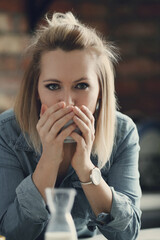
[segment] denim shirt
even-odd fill
[[[76,189],[77,193],[72,210],[72,214],[76,227],[77,232],[79,237],[93,236],[96,226],[104,236],[110,240],[132,240],[136,239],[140,228],[140,216],[141,218],[140,203],[141,191],[139,183],[138,158],[139,154],[139,141],[136,127],[132,120],[128,117],[117,111],[117,120],[115,141],[110,159],[101,170],[103,178],[110,187],[112,191],[113,197],[112,205],[110,214],[102,212],[96,217],[91,208],[84,193],[77,175],[70,165],[66,176],[62,182],[59,188],[72,188]],[[24,138],[19,126],[17,123],[13,110],[8,110],[0,115],[0,234],[6,236],[8,240],[40,240],[44,239],[44,234],[50,215],[47,207],[41,195],[32,180],[32,175],[36,167],[40,157],[27,143]],[[97,159],[91,155],[92,164],[97,164]]]

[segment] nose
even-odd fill
[[[74,106],[75,104],[74,98],[73,94],[69,91],[65,91],[63,96],[62,97],[63,100],[66,104],[66,106]]]

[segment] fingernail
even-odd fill
[[[66,108],[71,109],[73,109],[73,106],[69,105],[67,106],[66,107]]]
[[[41,108],[40,116],[44,114],[44,113],[47,109],[48,108],[47,105],[46,105],[42,103]]]
[[[84,105],[82,105],[82,109],[86,109],[86,106]]]
[[[78,112],[79,108],[76,106],[75,107],[75,108]]]
[[[60,102],[59,105],[59,107],[64,107],[65,106],[65,102]]]

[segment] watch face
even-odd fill
[[[92,171],[92,180],[93,184],[98,185],[99,185],[99,184],[101,180],[101,173],[99,169],[98,168],[94,168]]]

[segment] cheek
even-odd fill
[[[38,92],[39,98],[42,104],[43,102],[45,104],[46,95],[44,91],[40,88],[39,87]]]
[[[92,113],[93,115],[96,109],[96,106],[97,102],[95,102],[93,103],[92,101],[92,104],[89,108]]]
[[[93,114],[94,113],[96,109],[97,103],[99,96],[99,91],[94,91],[90,97],[90,110],[92,113]]]
[[[43,93],[42,88],[39,82],[38,84],[37,90],[38,96],[38,97],[42,103]]]
[[[90,95],[83,100],[83,105],[85,105],[92,113],[93,115],[94,113],[96,108],[98,96],[96,98],[95,94],[91,94],[93,95]]]
[[[45,90],[47,89],[39,89],[38,93],[39,95],[40,102],[48,106],[49,107],[53,105],[54,104],[54,100],[51,96],[51,94],[47,93],[49,92]]]

